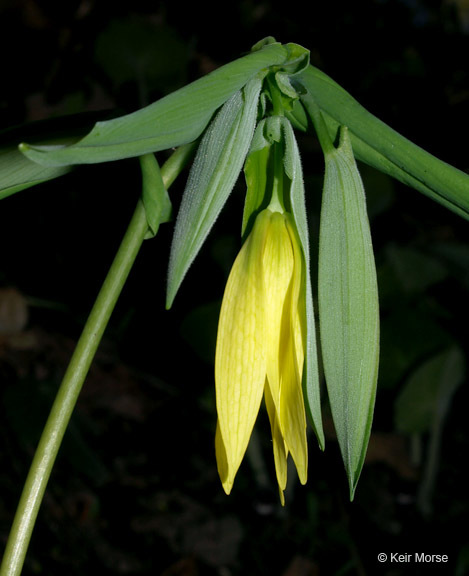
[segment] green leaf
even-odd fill
[[[338,148],[333,147],[325,151],[326,169],[321,213],[318,282],[320,331],[324,369],[333,419],[341,451],[349,481],[350,497],[353,498],[364,460],[370,433],[375,399],[379,356],[379,307],[375,265],[363,186],[354,158],[347,129],[343,127]]]
[[[26,139],[38,145],[62,145],[74,143],[85,134],[97,120],[110,115],[99,111],[98,113],[83,113],[29,123],[12,127],[0,132],[0,200],[19,191],[66,174],[71,171],[73,167],[44,167],[26,158],[18,149],[18,143]]]
[[[0,199],[5,198],[19,191],[63,175],[70,171],[71,167],[43,167],[31,161],[19,152],[17,145],[23,139],[28,138],[42,144],[72,143],[81,135],[87,132],[83,126],[89,125],[90,117],[89,113],[67,117],[60,120],[55,119],[16,126],[0,132]],[[94,121],[97,115],[91,115]]]
[[[171,250],[168,276],[167,309],[171,306],[177,291],[188,269],[196,256],[224,205],[236,182],[246,157],[255,127],[259,97],[262,81],[258,78],[253,78],[242,91],[235,93],[224,105],[208,128],[202,139],[190,173],[177,218]]]
[[[139,157],[142,175],[142,199],[145,209],[149,230],[145,238],[147,239],[155,236],[161,223],[168,222],[171,217],[172,206],[162,178],[158,162],[152,153]]]
[[[215,111],[252,78],[274,64],[282,64],[288,55],[287,50],[278,43],[272,43],[228,64],[142,109],[128,115],[105,122],[98,122],[89,134],[72,146],[64,147],[32,146],[25,143],[20,146],[21,151],[29,158],[45,166],[59,166],[71,164],[95,163],[131,157],[174,147],[196,140],[205,129]]]
[[[305,201],[305,195],[301,159],[291,123],[285,118],[282,123],[285,140],[285,152],[284,163],[285,171],[291,182],[290,189],[290,198],[291,208],[298,232],[306,264],[306,300],[305,304],[307,329],[306,340],[305,367],[303,379],[303,388],[306,407],[320,447],[323,450],[325,442],[322,424],[318,362],[315,322],[311,283],[310,264],[309,237]]]
[[[28,188],[63,175],[69,172],[72,169],[68,167],[47,167],[41,166],[31,161],[18,151],[17,146],[11,146],[0,150],[0,199],[5,198],[15,193]]]
[[[285,110],[285,116],[287,117],[294,128],[303,132],[307,131],[310,124],[309,118],[306,112],[304,107],[301,103],[299,99],[295,99],[292,104],[291,110]]]
[[[291,77],[301,73],[307,69],[309,65],[310,52],[298,44],[290,43],[284,46],[288,52],[288,59],[286,64],[282,68],[282,69],[275,73],[275,80],[278,87],[282,93],[291,99],[298,99],[298,93],[291,81]]]
[[[433,356],[417,368],[407,380],[395,403],[395,424],[398,431],[405,434],[410,434],[428,432],[431,428],[436,418],[444,418],[448,410],[453,394],[464,380],[465,363],[462,351],[457,347],[453,347]]]
[[[438,159],[404,137],[371,114],[340,86],[318,69],[311,66],[297,77],[307,92],[301,95],[302,102],[308,111],[315,105],[321,109],[330,136],[333,141],[341,124],[348,127],[354,155],[360,160],[412,187],[469,220],[469,175]],[[299,114],[298,122],[304,120],[303,114]]]

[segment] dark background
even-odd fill
[[[310,437],[309,483],[302,488],[291,471],[284,509],[278,501],[268,423],[263,409],[231,496],[225,497],[217,476],[213,445],[215,421],[213,363],[218,309],[229,269],[238,250],[244,187],[241,179],[169,312],[164,310],[165,279],[172,224],[163,225],[156,239],[145,242],[87,380],[46,494],[23,574],[78,575],[92,569],[103,575],[272,575],[277,576],[443,574],[469,574],[468,499],[464,466],[469,447],[467,420],[468,392],[464,368],[439,379],[430,362],[452,348],[467,356],[468,329],[469,251],[467,222],[414,191],[362,165],[378,270],[382,321],[381,364],[373,434],[354,503],[348,503],[347,485],[324,394],[324,416],[328,439],[325,454]],[[469,126],[469,10],[467,2],[432,0],[367,0],[359,2],[229,2],[213,6],[195,2],[2,0],[0,7],[1,80],[0,127],[84,112],[106,115],[134,110],[248,51],[253,44],[267,35],[310,48],[312,61],[385,122],[442,159],[469,172],[467,137]],[[135,160],[79,168],[70,175],[2,200],[0,218],[0,550],[4,546],[20,493],[40,432],[77,338],[128,222],[140,191],[139,169]],[[316,249],[323,166],[321,151],[313,136],[298,135],[304,167],[313,256]],[[448,554],[446,566],[376,561],[379,552]],[[170,192],[176,210],[184,183],[183,175]]]

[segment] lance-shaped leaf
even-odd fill
[[[99,117],[103,118],[103,113],[97,114],[85,113],[58,119],[51,119],[12,127],[0,132],[0,200],[19,191],[63,175],[70,171],[72,167],[44,167],[26,158],[18,149],[18,143],[26,139],[42,145],[61,144],[71,144],[86,133]]]
[[[253,134],[256,120],[259,97],[262,82],[261,78],[253,78],[246,86],[227,101],[208,128],[202,139],[190,173],[177,218],[171,250],[168,276],[167,307],[171,306],[177,291],[187,271],[197,254],[233,188],[243,165]]]
[[[346,128],[342,128],[339,145],[337,149],[331,145],[325,151],[326,167],[320,225],[319,268],[319,314],[321,342],[325,376],[333,419],[343,459],[348,476],[351,500],[353,498],[366,453],[371,427],[375,399],[379,356],[379,307],[375,264],[363,185],[357,168]]]
[[[305,367],[303,379],[303,386],[305,402],[320,448],[324,450],[324,435],[322,425],[318,363],[315,322],[310,271],[310,261],[309,238],[305,201],[305,194],[301,160],[299,151],[292,127],[289,121],[285,118],[282,123],[285,139],[285,152],[284,161],[285,171],[291,182],[290,189],[290,198],[291,208],[297,229],[306,264],[306,293],[305,302],[307,331],[306,338]]]
[[[98,122],[89,134],[73,145],[65,147],[33,146],[23,143],[19,149],[29,158],[45,166],[57,166],[70,164],[95,163],[131,157],[179,146],[197,139],[206,127],[215,111],[254,76],[271,66],[283,64],[289,52],[279,43],[270,43],[224,66],[148,106],[128,115],[104,122]]]
[[[312,104],[318,106],[322,113],[332,140],[341,124],[348,127],[353,150],[356,158],[386,173],[426,195],[469,220],[469,175],[438,159],[401,135],[370,113],[339,85],[317,68],[310,66],[298,78],[306,91],[301,97],[304,106],[310,112]],[[304,125],[304,115],[297,110],[297,122]]]
[[[9,146],[0,150],[0,200],[20,191],[63,175],[70,171],[70,167],[44,167],[33,162],[19,152],[17,146]]]

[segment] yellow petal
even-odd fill
[[[290,237],[286,227],[286,216],[278,212],[273,212],[265,244],[263,261],[264,275],[266,326],[266,347],[267,375],[274,404],[278,414],[280,405],[280,363],[279,355],[282,320],[285,312],[285,301],[291,280],[294,266],[293,253]]]
[[[280,427],[288,450],[291,454],[296,466],[301,483],[305,483],[307,479],[307,458],[306,420],[302,387],[302,380],[304,357],[304,332],[301,319],[306,320],[299,307],[302,301],[301,294],[303,283],[302,273],[303,269],[303,257],[298,244],[294,228],[288,222],[288,228],[294,255],[294,273],[285,304],[286,310],[282,327],[280,352],[281,362],[280,409]]]
[[[286,487],[287,479],[287,458],[288,454],[285,443],[280,428],[276,409],[272,397],[269,385],[266,382],[265,391],[265,402],[270,422],[273,444],[273,449],[276,474],[279,487],[279,492],[282,505],[284,505],[284,497],[283,493]]]
[[[219,431],[216,443],[218,465],[223,485],[227,493],[231,488],[236,474],[245,453],[258,412],[263,393],[266,373],[264,310],[262,264],[263,248],[271,214],[264,210],[257,218],[252,231],[242,248],[233,266],[226,286],[219,319],[215,365],[216,399]]]
[[[233,481],[228,476],[228,464],[225,447],[221,435],[219,423],[217,420],[216,434],[215,437],[215,444],[217,467],[220,478],[224,489],[226,494],[230,494],[233,485]]]

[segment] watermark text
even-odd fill
[[[377,556],[378,561],[382,563],[386,562],[393,563],[429,563],[433,564],[446,563],[450,560],[448,554],[432,554],[423,552],[405,553],[392,552],[390,553],[379,553]]]

